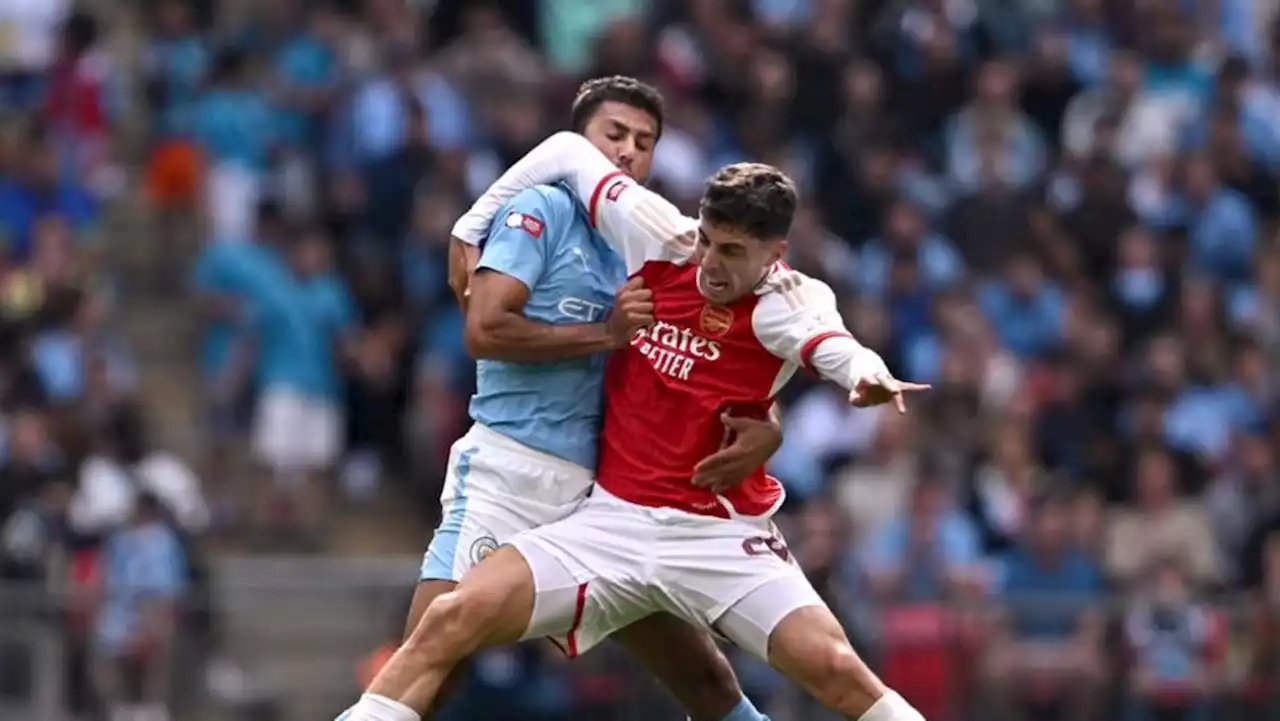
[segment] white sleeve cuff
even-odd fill
[[[841,335],[825,339],[813,349],[810,359],[811,368],[822,377],[837,383],[847,390],[853,390],[863,380],[880,373],[887,373],[888,369],[883,359],[875,352],[859,343],[851,337]]]

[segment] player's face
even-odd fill
[[[772,265],[780,259],[786,250],[786,240],[781,238],[771,239],[754,238],[739,230],[703,222],[700,227],[696,261],[700,264],[699,289],[703,296],[713,303],[727,304],[753,291]]]
[[[616,101],[604,101],[591,117],[584,130],[585,137],[622,171],[639,182],[647,180],[651,168],[654,150],[657,140],[657,121],[644,110]]]

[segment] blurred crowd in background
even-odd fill
[[[160,645],[201,577],[200,538],[211,526],[245,526],[264,547],[321,551],[334,500],[407,493],[430,524],[448,446],[464,429],[473,372],[445,276],[448,227],[506,166],[568,120],[568,105],[583,78],[625,73],[656,84],[668,101],[651,186],[693,211],[704,178],[722,164],[750,159],[779,165],[796,179],[805,201],[790,237],[790,264],[833,285],[857,338],[884,354],[900,377],[935,385],[906,415],[849,409],[837,388],[797,382],[783,398],[785,443],[771,467],[790,492],[783,518],[793,549],[865,651],[931,720],[982,707],[990,718],[1148,718],[1171,709],[1190,721],[1209,718],[1212,698],[1262,702],[1280,691],[1280,242],[1280,31],[1274,0],[337,0],[158,0],[127,8],[136,30],[122,53],[117,16],[74,9],[70,0],[8,0],[0,3],[0,563],[4,579],[41,579],[55,557],[85,599],[70,616],[99,696],[118,692],[117,663]],[[208,458],[178,458],[150,444],[131,351],[117,327],[122,288],[107,218],[119,206],[144,208],[157,297],[190,305]],[[476,693],[462,695],[462,718],[569,718],[583,689],[539,653],[522,651],[473,667]],[[250,501],[229,516],[204,487],[225,487],[229,459],[245,449],[263,470]],[[769,672],[743,661],[742,680],[761,707],[793,694]]]

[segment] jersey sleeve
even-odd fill
[[[513,277],[532,289],[543,272],[549,253],[547,246],[549,227],[560,221],[560,214],[552,201],[535,189],[527,189],[518,194],[501,208],[481,246],[481,255],[476,269],[489,269]]]
[[[681,262],[692,256],[696,243],[696,221],[683,215],[669,202],[639,185],[620,171],[593,145],[581,135],[563,131],[546,139],[504,173],[454,226],[452,235],[476,246],[506,202],[522,191],[536,185],[567,181],[587,210],[592,223],[626,261],[630,273],[637,270],[647,261],[660,259]]]
[[[877,373],[888,372],[883,359],[876,353],[857,342],[846,327],[839,313],[834,293],[827,284],[792,270],[783,270],[774,273],[761,290],[762,295],[752,316],[753,328],[760,343],[775,356],[807,369],[852,391],[860,381]]]
[[[599,179],[584,200],[590,221],[626,262],[628,273],[635,273],[649,261],[685,262],[692,257],[697,244],[698,222],[686,216],[666,199],[642,186],[620,171],[614,170]]]

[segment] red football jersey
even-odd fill
[[[653,260],[639,270],[654,298],[655,325],[636,334],[629,348],[613,353],[606,370],[605,415],[597,482],[615,496],[640,505],[677,508],[695,513],[727,517],[772,515],[784,499],[782,486],[760,468],[739,486],[721,495],[691,485],[694,466],[732,440],[721,420],[722,413],[765,419],[774,397],[819,342],[834,335],[848,335],[834,310],[834,297],[828,314],[817,314],[811,304],[800,308],[767,281],[759,291],[726,306],[710,305],[697,288],[697,266]],[[773,272],[795,274],[780,264]]]
[[[613,495],[639,505],[676,508],[696,513],[723,517],[772,515],[784,500],[783,488],[762,469],[722,496],[691,485],[695,465],[731,440],[721,420],[722,413],[765,418],[775,396],[824,339],[848,335],[829,287],[777,263],[753,293],[725,306],[710,304],[698,289],[698,267],[690,262],[696,247],[697,221],[682,215],[670,204],[617,173],[607,174],[596,184],[588,203],[589,216],[603,235],[619,250],[633,275],[639,274],[653,294],[655,325],[637,333],[629,347],[610,356],[605,379],[605,416],[596,481]]]

